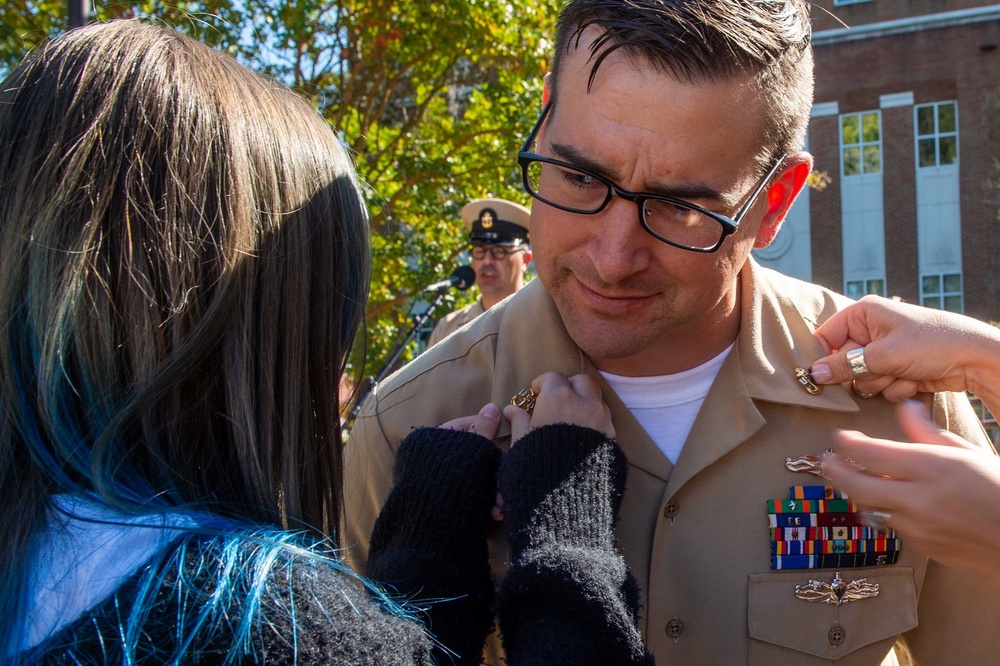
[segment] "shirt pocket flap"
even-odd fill
[[[823,601],[828,598],[837,598],[830,590],[837,572],[830,570],[800,570],[776,573],[750,575],[748,590],[748,612],[749,634],[753,639],[833,661],[870,644],[896,636],[917,626],[917,602],[913,571],[911,567],[889,567],[846,569],[839,572],[842,584],[847,586],[847,595],[858,598],[838,604]],[[816,600],[808,601],[796,597],[796,586],[806,586],[815,581],[809,596]],[[877,585],[877,594],[872,595],[873,585]]]

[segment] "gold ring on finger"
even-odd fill
[[[530,414],[534,408],[537,395],[530,387],[519,391],[516,395],[512,397],[510,402],[513,406],[521,408]]]

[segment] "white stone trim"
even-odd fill
[[[1000,3],[988,6],[951,11],[860,25],[855,27],[836,28],[813,33],[812,44],[817,47],[840,43],[916,32],[924,30],[937,29],[976,23],[1000,20]]]
[[[810,116],[814,118],[819,117],[835,116],[839,114],[839,102],[835,101],[818,103],[813,105]]]
[[[880,95],[879,102],[880,108],[884,109],[911,106],[915,104],[913,91],[903,92]]]

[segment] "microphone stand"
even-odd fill
[[[421,314],[413,318],[414,323],[403,340],[395,346],[387,361],[383,364],[379,371],[374,377],[370,375],[365,378],[364,385],[358,393],[357,399],[348,416],[341,424],[342,431],[349,431],[355,422],[363,403],[376,385],[384,379],[407,346],[416,336],[424,324],[428,320],[447,294],[448,289],[443,288],[438,290],[436,295],[426,310]]]

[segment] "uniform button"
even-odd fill
[[[846,638],[846,631],[843,627],[836,625],[828,632],[828,639],[831,645],[838,646],[842,644]]]
[[[665,629],[667,636],[676,641],[679,636],[683,633],[684,627],[683,623],[675,616],[666,625]]]
[[[664,509],[664,516],[667,518],[672,518],[678,514],[679,510],[679,504],[675,499],[671,498],[666,505]]]

